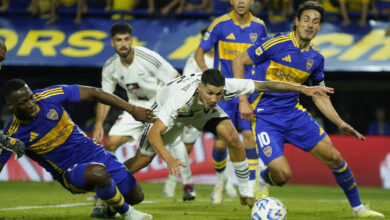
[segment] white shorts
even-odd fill
[[[108,135],[111,136],[129,136],[136,140],[138,140],[140,137],[144,128],[145,124],[141,122],[134,119],[128,112],[124,111],[121,115],[119,115],[114,124],[110,130]]]
[[[183,129],[182,137],[181,138],[183,142],[183,143],[187,144],[191,144],[195,143],[196,139],[202,134],[202,132],[191,126],[185,126]]]
[[[212,125],[212,128],[206,126],[206,124],[214,119],[229,119],[227,115],[221,108],[217,106],[217,107],[208,111],[201,111],[194,113],[194,116],[190,117],[180,117],[176,118],[173,126],[169,128],[163,133],[162,138],[165,145],[170,145],[182,134],[184,126],[191,125],[198,130],[202,130],[210,132],[214,129],[215,130],[216,125]],[[156,155],[156,153],[149,143],[147,139],[147,135],[153,124],[148,123],[143,130],[139,146],[140,151],[143,155],[152,156]]]

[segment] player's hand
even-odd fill
[[[184,166],[186,166],[182,161],[175,159],[171,159],[173,160],[166,161],[168,168],[170,174],[174,175],[178,175],[180,172],[180,166],[186,167]]]
[[[152,110],[144,108],[139,106],[135,106],[135,107],[131,114],[137,121],[153,123],[156,119],[156,115],[154,114]]]
[[[1,148],[7,151],[11,152],[15,154],[15,158],[16,160],[24,155],[25,151],[25,144],[21,141],[17,139],[5,136],[6,135],[1,134],[0,137],[0,148]]]
[[[338,126],[341,131],[345,134],[347,134],[355,137],[356,139],[361,140],[365,140],[365,138],[362,134],[357,131],[350,125],[344,122]]]
[[[305,86],[301,86],[301,88],[300,92],[308,96],[314,97],[319,95],[320,96],[329,97],[328,94],[332,94],[334,93],[334,89],[329,87],[319,86],[315,86],[309,87]]]
[[[104,130],[102,124],[100,124],[96,123],[95,126],[93,133],[93,139],[96,144],[102,144],[104,135]]]
[[[245,97],[240,97],[239,106],[239,108],[241,119],[246,120],[252,120],[254,117],[254,112],[250,104],[249,103],[248,99]]]

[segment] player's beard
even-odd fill
[[[128,57],[128,56],[131,52],[131,48],[122,48],[116,52],[118,53],[120,57],[124,58]],[[126,51],[122,49],[127,49]]]

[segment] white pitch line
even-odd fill
[[[50,208],[64,208],[69,207],[84,206],[93,205],[93,203],[89,202],[87,203],[80,203],[62,204],[55,205],[39,206],[21,206],[10,208],[0,208],[0,211],[17,210],[37,209]],[[157,201],[155,201],[144,201],[141,203],[153,203]]]

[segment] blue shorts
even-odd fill
[[[224,111],[227,114],[238,131],[241,131],[252,130],[250,121],[241,119],[239,109],[239,101],[238,97],[231,100],[225,101],[223,101],[218,104]]]
[[[267,164],[279,157],[284,155],[283,151],[284,149],[284,143],[290,143],[307,152],[317,145],[327,134],[326,133],[311,116],[307,111],[298,110],[294,108],[290,111],[270,114],[262,114],[258,113],[254,122],[255,126],[253,131],[256,135],[256,141],[258,149],[258,155],[266,165]]]
[[[61,180],[61,184],[72,193],[83,193],[87,192],[94,191],[94,188],[86,184],[84,178],[84,171],[87,166],[91,163],[100,163],[104,165],[108,171],[111,178],[115,181],[117,186],[119,190],[123,195],[127,193],[133,189],[137,182],[133,175],[129,172],[127,170],[123,164],[119,162],[115,156],[111,153],[104,150],[103,146],[92,144],[88,144],[92,146],[84,146],[91,148],[91,154],[93,157],[89,157],[87,161],[80,161],[80,163],[76,163],[73,167],[65,171]]]

